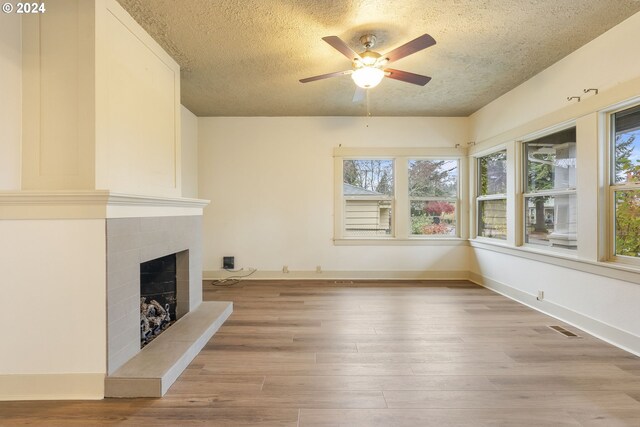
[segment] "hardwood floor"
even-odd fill
[[[369,426],[640,426],[640,359],[561,322],[467,282],[357,282],[349,285],[331,282],[262,281],[244,282],[227,289],[205,283],[205,300],[234,300],[234,313],[162,399],[107,399],[103,401],[19,402],[0,402],[0,425],[144,425]],[[581,336],[571,339],[547,327],[557,324]]]

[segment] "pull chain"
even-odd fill
[[[371,116],[370,109],[369,89],[367,89],[365,90],[366,94],[366,118],[365,122],[367,129],[369,126],[369,120]]]

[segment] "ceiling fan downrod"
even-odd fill
[[[374,46],[376,41],[376,39],[375,35],[369,34],[360,37],[359,40],[366,50],[368,50]]]

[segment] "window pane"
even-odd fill
[[[382,160],[377,159],[375,160],[343,160],[343,183],[360,190],[360,193],[355,195],[384,194],[389,196],[393,196],[393,160],[388,159]]]
[[[435,200],[425,201],[415,200],[410,202],[411,208],[411,235],[437,235],[456,236],[456,203],[451,201]]]
[[[393,181],[393,160],[343,160],[343,167],[344,228],[345,236],[360,237],[390,236],[392,232],[392,209],[394,188]]]
[[[483,200],[478,202],[478,217],[479,221],[478,228],[478,236],[500,239],[506,240],[507,225],[506,210],[506,199],[502,199],[498,200]]]
[[[634,108],[616,113],[613,118],[613,125],[615,141],[614,154],[614,167],[615,173],[614,180],[616,183],[633,182],[640,182],[640,106]]]
[[[479,174],[479,182],[480,186],[479,191],[479,195],[506,194],[507,171],[506,164],[506,150],[504,150],[485,156],[478,158]]]
[[[527,183],[527,192],[534,192],[554,189],[558,190],[576,187],[576,133],[575,127],[525,143]]]
[[[457,198],[457,192],[458,160],[409,160],[409,198],[422,197],[436,197]]]
[[[640,190],[630,190],[626,191],[615,191],[615,254],[620,255],[636,257],[640,257]]]
[[[577,220],[576,197],[574,193],[569,195],[543,196],[527,197],[525,200],[526,212],[526,219],[525,240],[527,243],[571,249],[577,249],[577,239],[576,230]]]

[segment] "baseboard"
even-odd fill
[[[498,281],[494,280],[473,272],[469,272],[469,280],[477,284],[525,305],[576,327],[602,340],[640,357],[640,337],[637,336],[559,305],[553,303],[547,300],[538,301],[536,296],[520,290]]]
[[[249,271],[230,272],[223,270],[215,270],[211,271],[203,271],[203,280],[218,280],[231,277],[238,278],[243,277],[243,280],[358,280],[469,280],[469,271],[464,271],[323,271],[319,273],[315,271],[297,271],[291,270],[287,274],[280,271],[265,271],[257,270],[249,276]]]
[[[98,400],[104,398],[104,387],[105,373],[75,373],[68,374],[0,374],[0,401],[31,400]]]

